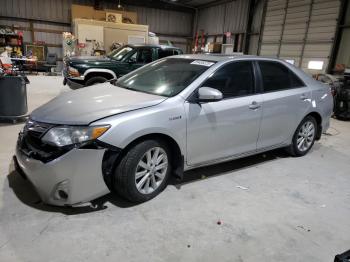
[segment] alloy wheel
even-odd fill
[[[297,146],[299,151],[303,152],[307,151],[311,146],[314,140],[315,134],[315,128],[314,123],[310,121],[306,121],[300,128],[298,133],[297,140]]]
[[[162,183],[166,175],[167,170],[168,166],[168,158],[166,152],[160,147],[155,147],[150,149],[143,155],[138,164],[136,168],[135,179],[136,188],[140,193],[145,194],[149,194],[155,191]]]

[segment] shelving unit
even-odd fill
[[[23,39],[22,35],[14,33],[4,33],[5,30],[0,30],[0,54],[5,51],[7,46],[12,47],[13,51],[11,52],[14,52],[18,54],[24,54],[24,50]]]

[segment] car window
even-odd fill
[[[133,48],[129,46],[123,46],[119,48],[110,52],[107,56],[118,61],[121,61],[127,54],[133,50]]]
[[[242,62],[235,62],[225,65],[219,69],[202,84],[202,86],[210,87],[218,90],[223,93],[223,98],[227,98],[250,95],[254,93],[254,75],[253,71],[252,62],[248,61],[244,61]]]
[[[170,96],[174,96],[183,90],[204,72],[210,68],[216,62],[189,59],[171,58],[166,58],[149,65],[147,65],[139,70],[132,72],[126,76],[121,78],[117,81],[116,85],[125,88],[147,93],[170,97]]]
[[[128,59],[128,61],[132,63],[136,63],[137,59],[138,52],[136,50]]]
[[[262,76],[264,92],[270,92],[284,90],[288,89],[302,87],[306,85],[289,69],[285,66],[280,63],[276,62],[263,61],[259,61],[258,64],[259,64]]]
[[[165,57],[174,55],[174,50],[170,49],[158,49],[158,58],[163,58]]]
[[[144,64],[152,62],[152,50],[148,48],[147,49],[143,49],[139,48],[128,58],[128,62],[135,63],[140,63]]]
[[[142,49],[143,48],[139,49],[137,53],[138,53],[137,56],[137,63],[146,63],[144,64],[152,62],[152,50],[148,48]]]

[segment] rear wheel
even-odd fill
[[[292,143],[287,149],[290,154],[294,156],[302,156],[306,154],[312,147],[315,141],[316,136],[317,132],[317,124],[315,119],[311,116],[306,116],[303,120],[299,125],[293,137]]]
[[[160,193],[166,186],[171,170],[170,151],[165,143],[155,140],[146,140],[132,147],[124,156],[121,160],[115,171],[114,188],[118,194],[132,202],[143,202],[151,199]]]
[[[96,77],[92,77],[86,81],[85,85],[88,86],[94,85],[99,83],[103,83],[107,81],[108,79],[104,77],[100,76],[94,76]]]

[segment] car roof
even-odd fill
[[[247,58],[261,60],[277,61],[281,61],[280,59],[268,57],[250,55],[238,54],[182,54],[184,55],[179,55],[173,56],[177,58],[189,59],[204,60],[216,62],[233,60],[238,59],[245,59]]]
[[[163,45],[147,44],[129,44],[127,45],[135,48],[147,47],[151,47],[165,49],[180,49],[180,48],[172,46]]]

